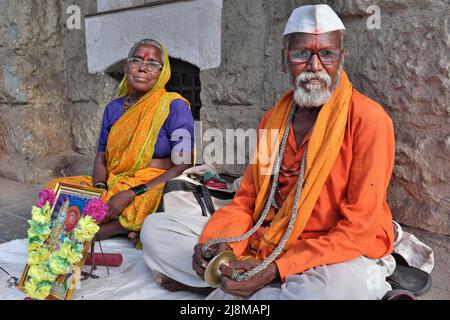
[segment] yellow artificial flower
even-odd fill
[[[35,298],[36,292],[38,289],[37,281],[31,278],[25,284],[25,294],[30,297],[33,298]]]
[[[52,284],[48,282],[41,282],[35,280],[35,279],[31,279],[25,283],[25,291],[26,295],[34,299],[43,300],[47,298],[50,293],[52,288]]]
[[[70,241],[66,241],[60,246],[59,255],[62,257],[66,259],[71,265],[76,264],[81,260],[83,256],[82,252],[84,248],[80,245],[75,245]]]
[[[92,240],[99,229],[99,227],[93,219],[89,216],[86,216],[81,219],[80,219],[77,227],[74,232],[74,236],[77,241],[81,243]]]
[[[32,220],[38,223],[42,224],[46,224],[50,222],[51,216],[51,211],[43,208],[39,208],[35,206],[33,206],[32,209]]]
[[[30,228],[28,230],[28,235],[29,239],[38,239],[41,241],[45,241],[51,233],[50,225],[48,224],[43,224],[43,225],[33,220],[29,220],[28,223],[30,224]]]
[[[49,251],[43,248],[39,248],[39,249],[32,251],[28,254],[28,264],[31,265],[36,265],[47,260],[50,254]]]
[[[49,295],[52,289],[52,285],[48,284],[44,284],[46,285],[38,285],[38,290],[37,290],[35,295],[35,299],[41,300],[45,300]]]
[[[43,245],[39,242],[33,242],[28,245],[28,252],[30,253],[34,251],[38,251],[39,249],[43,249]]]
[[[49,260],[49,264],[51,272],[52,273],[56,275],[61,275],[66,273],[69,266],[69,264],[66,259],[63,258],[56,252],[50,256]]]
[[[51,207],[49,201],[46,201],[46,202],[42,209],[44,213],[44,215],[49,217],[50,219],[51,217]]]
[[[51,273],[49,269],[45,266],[41,264],[37,265],[34,265],[30,266],[30,268],[28,272],[28,275],[35,280],[39,282],[43,281],[47,281],[52,282],[56,280],[57,276]]]

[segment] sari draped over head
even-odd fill
[[[326,104],[321,108],[312,133],[307,151],[304,181],[298,212],[292,231],[283,249],[285,251],[299,238],[307,224],[323,187],[341,148],[343,142],[352,92],[352,85],[344,71],[342,71],[340,83]],[[289,90],[281,99],[274,108],[263,129],[272,130],[279,130],[279,134],[276,139],[261,139],[259,145],[256,165],[252,167],[252,173],[257,195],[253,217],[254,223],[258,220],[265,204],[271,185],[271,175],[266,172],[272,172],[275,160],[291,110],[294,106],[293,90]],[[277,245],[285,233],[291,216],[297,187],[294,187],[277,213],[273,207],[266,218],[267,227],[261,230],[262,234],[250,239],[250,248],[254,255],[260,259],[266,259]]]
[[[171,76],[171,69],[168,55],[165,48],[161,45],[164,58],[163,68],[156,84],[127,111],[119,119],[111,128],[108,136],[106,152],[108,179],[107,177],[108,192],[104,195],[103,200],[107,201],[115,194],[141,184],[148,182],[167,171],[157,168],[150,168],[149,165],[153,157],[159,132],[170,112],[170,106],[173,100],[181,98],[189,107],[189,102],[179,94],[165,91],[165,87]],[[157,210],[162,196],[164,184],[159,184],[135,199],[122,213],[119,220],[124,228],[131,231],[139,231],[145,218]],[[47,187],[54,187],[57,182],[61,182],[79,185],[93,185],[92,177],[82,176],[56,179],[49,182]],[[119,98],[130,94],[130,88],[125,75],[119,87]]]

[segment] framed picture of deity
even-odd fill
[[[82,187],[58,182],[54,190],[46,189],[40,192],[40,201],[32,210],[32,218],[29,222],[30,226],[28,233],[28,258],[18,287],[29,297],[39,300],[71,300],[80,280],[81,272],[90,249],[92,240],[99,229],[98,225],[105,218],[107,211],[107,207],[100,199],[105,190],[89,187]]]

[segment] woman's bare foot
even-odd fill
[[[138,245],[136,244],[140,241],[139,236],[139,232],[133,232],[135,231],[128,233],[128,237],[134,245]]]
[[[118,220],[114,220],[109,222],[108,222],[101,225],[100,226],[99,232],[97,233],[96,240],[100,241],[105,240],[113,236],[127,234],[129,231],[124,228],[123,227]]]
[[[188,286],[172,279],[163,274],[160,274],[155,277],[154,281],[158,284],[163,288],[170,291],[174,292],[181,291],[189,291],[203,295],[207,295],[213,291],[214,291],[214,288],[208,287],[194,287]]]

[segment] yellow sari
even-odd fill
[[[150,91],[146,94],[113,125],[108,136],[106,152],[108,179],[107,177],[108,190],[103,197],[103,201],[108,201],[111,197],[120,192],[152,180],[167,171],[161,169],[148,167],[153,157],[155,145],[161,128],[169,114],[172,101],[176,99],[181,99],[189,105],[188,101],[178,94],[166,92],[165,87],[171,76],[171,70],[168,55],[163,45],[164,65],[158,81]],[[137,196],[133,202],[125,208],[118,220],[125,229],[132,231],[139,231],[145,218],[156,211],[161,201],[164,184],[159,184],[144,194]],[[93,186],[93,179],[89,176],[77,176],[54,179],[48,182],[45,187],[54,188],[58,182],[66,183],[83,186]],[[127,95],[129,90],[127,81],[125,76],[120,85],[119,97]]]

